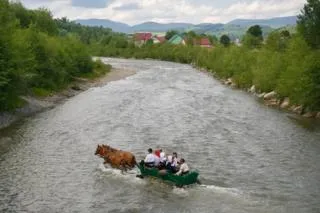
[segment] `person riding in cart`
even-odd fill
[[[155,165],[155,159],[156,161],[155,156],[153,153],[153,151],[150,147],[148,150],[148,153],[146,157],[145,158],[144,163],[146,167],[154,167]]]
[[[181,158],[180,162],[179,160],[180,167],[179,171],[175,174],[178,175],[182,176],[185,175],[189,173],[189,168],[187,164],[183,158]]]

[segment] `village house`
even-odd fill
[[[157,35],[153,37],[153,43],[156,44],[161,44],[165,42],[166,41],[165,36],[159,36]]]
[[[169,43],[175,45],[186,45],[186,42],[184,38],[180,35],[177,34],[173,36],[168,42]]]
[[[207,38],[203,37],[205,38],[195,39],[194,38],[194,43],[192,43],[196,46],[204,47],[207,48],[211,48],[213,47],[209,39],[210,38]]]
[[[152,33],[148,32],[138,32],[140,33],[135,33],[134,36],[134,44],[137,46],[141,46],[147,42],[148,40],[152,39]]]

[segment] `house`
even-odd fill
[[[160,44],[165,42],[166,41],[165,36],[154,36],[153,39],[153,43],[156,44]]]
[[[152,33],[146,32],[141,32],[139,33],[135,33],[134,36],[134,42],[136,46],[140,46],[144,44],[149,40],[152,39]]]
[[[180,35],[177,34],[173,36],[168,42],[169,43],[175,45],[186,45],[186,42],[184,38]]]
[[[197,46],[209,48],[212,48],[212,45],[209,39],[210,38],[203,37],[205,38],[195,39],[194,41],[194,45]]]

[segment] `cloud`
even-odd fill
[[[293,0],[289,1],[283,0],[258,0],[250,2],[238,2],[233,4],[226,8],[215,9],[214,8],[204,21],[211,22],[225,22],[233,20],[231,19],[242,18],[250,19],[280,17],[283,16],[297,15],[303,6],[305,2],[304,0]]]
[[[124,4],[120,6],[113,7],[114,10],[120,10],[118,11],[125,10],[136,10],[141,8],[139,4],[137,3],[131,3],[127,4]]]
[[[106,7],[114,1],[112,0],[72,0],[72,6],[88,8],[104,8]]]
[[[268,18],[300,14],[300,10],[306,2],[306,0],[216,0],[174,0],[174,4],[172,0],[21,0],[23,4],[29,8],[46,7],[52,11],[55,17],[61,17],[66,16],[70,19],[89,18],[109,19],[122,22],[129,24],[135,24],[148,21],[154,21],[162,23],[175,22],[204,23],[202,22],[217,23],[225,23],[238,18]]]

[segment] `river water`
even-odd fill
[[[197,71],[190,66],[167,62],[114,59],[104,59],[115,67],[136,70],[136,74],[125,79],[108,83],[107,85],[90,89],[68,100],[59,106],[26,119],[0,132],[0,212],[148,212],[156,213],[185,212],[212,212],[216,213],[269,212],[320,212],[320,128],[313,122],[303,125],[283,112],[264,106],[245,92],[228,88],[204,73]],[[151,178],[136,179],[137,169],[123,174],[117,170],[103,167],[101,158],[94,155],[97,144],[103,143],[121,149],[133,152],[139,160],[146,155],[147,148],[163,148],[167,153],[178,152],[179,157],[184,157],[191,168],[199,171],[202,184],[179,189]]]

